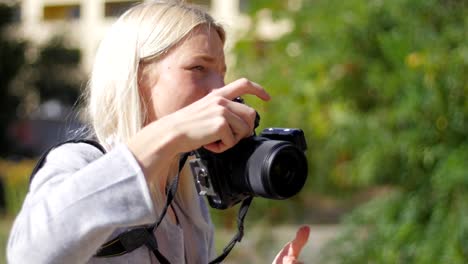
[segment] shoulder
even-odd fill
[[[78,169],[95,160],[104,155],[101,150],[91,144],[79,142],[80,143],[66,143],[55,148],[50,151],[46,158],[44,165],[49,165],[60,164],[63,168],[69,167],[72,171],[74,168]]]
[[[55,147],[46,154],[39,170],[38,170],[31,175],[31,179],[35,179],[31,182],[31,187],[33,188],[41,185],[54,175],[66,173],[72,173],[84,167],[95,160],[99,159],[104,154],[96,147],[88,143],[76,142],[71,143],[65,143]]]
[[[65,177],[85,167],[89,164],[103,156],[103,154],[99,149],[92,145],[87,143],[82,143],[75,142],[71,143],[65,143],[54,147],[46,153],[44,155],[38,162],[36,167],[40,166],[40,168],[34,169],[30,176],[30,186],[29,191],[34,192],[52,180],[55,182],[60,181]]]

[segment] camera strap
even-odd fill
[[[220,263],[226,258],[233,248],[237,242],[241,242],[242,239],[244,234],[244,220],[249,208],[253,198],[252,196],[249,197],[245,199],[244,199],[239,209],[238,215],[237,218],[237,226],[238,230],[227,246],[223,249],[223,253],[219,256],[210,262],[208,263],[211,264]]]
[[[179,162],[179,173],[174,178],[166,192],[167,196],[166,203],[157,221],[153,224],[149,226],[134,228],[122,233],[115,238],[103,244],[96,254],[95,257],[114,257],[126,254],[144,245],[148,247],[153,253],[157,259],[162,264],[170,264],[166,257],[159,251],[157,241],[153,233],[155,229],[159,226],[166,214],[169,207],[175,196],[178,185],[180,173],[190,153],[184,153]],[[250,196],[242,201],[237,218],[237,232],[228,244],[223,250],[223,253],[208,263],[213,264],[221,263],[229,254],[237,242],[242,240],[244,233],[244,220],[253,198]]]

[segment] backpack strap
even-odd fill
[[[45,160],[48,154],[54,149],[65,144],[72,143],[85,143],[93,146],[100,150],[104,155],[106,152],[105,148],[99,143],[97,141],[88,139],[71,139],[73,140],[68,140],[57,144],[51,147],[45,152],[42,154],[31,173],[29,181],[30,185],[35,175],[43,166],[45,162]]]
[[[177,189],[178,175],[177,176],[169,191],[168,200],[160,218],[155,225],[151,225],[146,227],[134,228],[122,233],[118,237],[103,244],[99,249],[95,257],[113,257],[123,255],[132,251],[144,245],[146,245],[155,255],[161,264],[169,264],[169,262],[159,251],[156,239],[152,234],[154,230],[164,217],[168,207],[173,199]],[[31,183],[35,175],[44,165],[47,155],[54,149],[65,144],[72,143],[84,143],[89,144],[97,148],[105,155],[106,151],[103,146],[96,141],[87,139],[73,139],[59,143],[51,147],[45,152],[40,157],[30,176],[29,183]],[[180,162],[180,167],[182,167],[188,157],[187,153]]]

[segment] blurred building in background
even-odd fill
[[[58,34],[66,36],[72,44],[79,46],[83,53],[82,62],[83,69],[88,73],[91,69],[94,56],[100,41],[108,28],[126,9],[142,1],[126,0],[24,0],[19,2],[17,19],[20,25],[19,34],[26,38],[38,43],[42,43],[48,40],[53,36]],[[219,21],[225,25],[228,33],[231,37],[237,35],[240,30],[248,25],[248,20],[243,13],[248,0],[192,0],[188,2],[205,7]]]
[[[107,30],[116,19],[129,8],[141,2],[132,0],[0,0],[1,3],[6,4],[14,9],[14,15],[11,28],[11,34],[19,39],[24,39],[33,44],[29,50],[27,56],[37,57],[36,47],[40,47],[57,36],[62,36],[70,47],[77,48],[81,51],[80,69],[87,74],[91,71],[94,57],[100,42]],[[54,144],[80,135],[74,135],[81,131],[81,123],[78,116],[74,111],[74,106],[52,98],[44,102],[34,101],[29,108],[34,109],[26,115],[18,116],[14,122],[9,125],[8,134],[14,148],[14,153],[19,156],[34,156],[38,155]],[[247,0],[188,0],[186,1],[201,6],[207,10],[219,21],[224,25],[232,41],[248,24],[248,19],[243,13]],[[229,41],[228,46],[233,43]]]
[[[6,3],[14,9],[14,15],[11,33],[16,37],[27,40],[33,44],[26,55],[30,57],[38,56],[34,47],[40,47],[55,37],[62,36],[70,47],[77,48],[81,51],[80,68],[85,74],[89,74],[92,68],[94,57],[100,42],[107,30],[124,11],[143,1],[129,0],[0,0],[1,3]],[[29,108],[34,110],[20,117],[9,129],[11,137],[17,147],[17,152],[21,155],[37,155],[44,151],[47,147],[71,137],[69,131],[76,131],[80,126],[79,118],[74,113],[73,106],[57,100],[47,100],[49,101],[31,103]],[[253,23],[247,13],[250,0],[185,0],[187,2],[201,6],[207,10],[219,22],[223,25],[228,35],[226,46],[228,66],[235,62],[235,55],[229,51],[236,41],[246,32],[251,29]],[[292,29],[291,22],[282,20],[274,21],[267,9],[259,13],[259,21],[256,25],[255,31],[261,39],[273,40]],[[295,6],[300,5],[301,0],[294,0]]]

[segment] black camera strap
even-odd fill
[[[244,220],[249,208],[253,198],[252,196],[249,197],[245,199],[244,199],[239,209],[239,210],[237,218],[237,226],[238,230],[227,246],[223,249],[223,253],[219,256],[210,262],[209,263],[211,264],[220,263],[226,258],[233,248],[237,242],[241,242],[242,239],[244,234]]]

